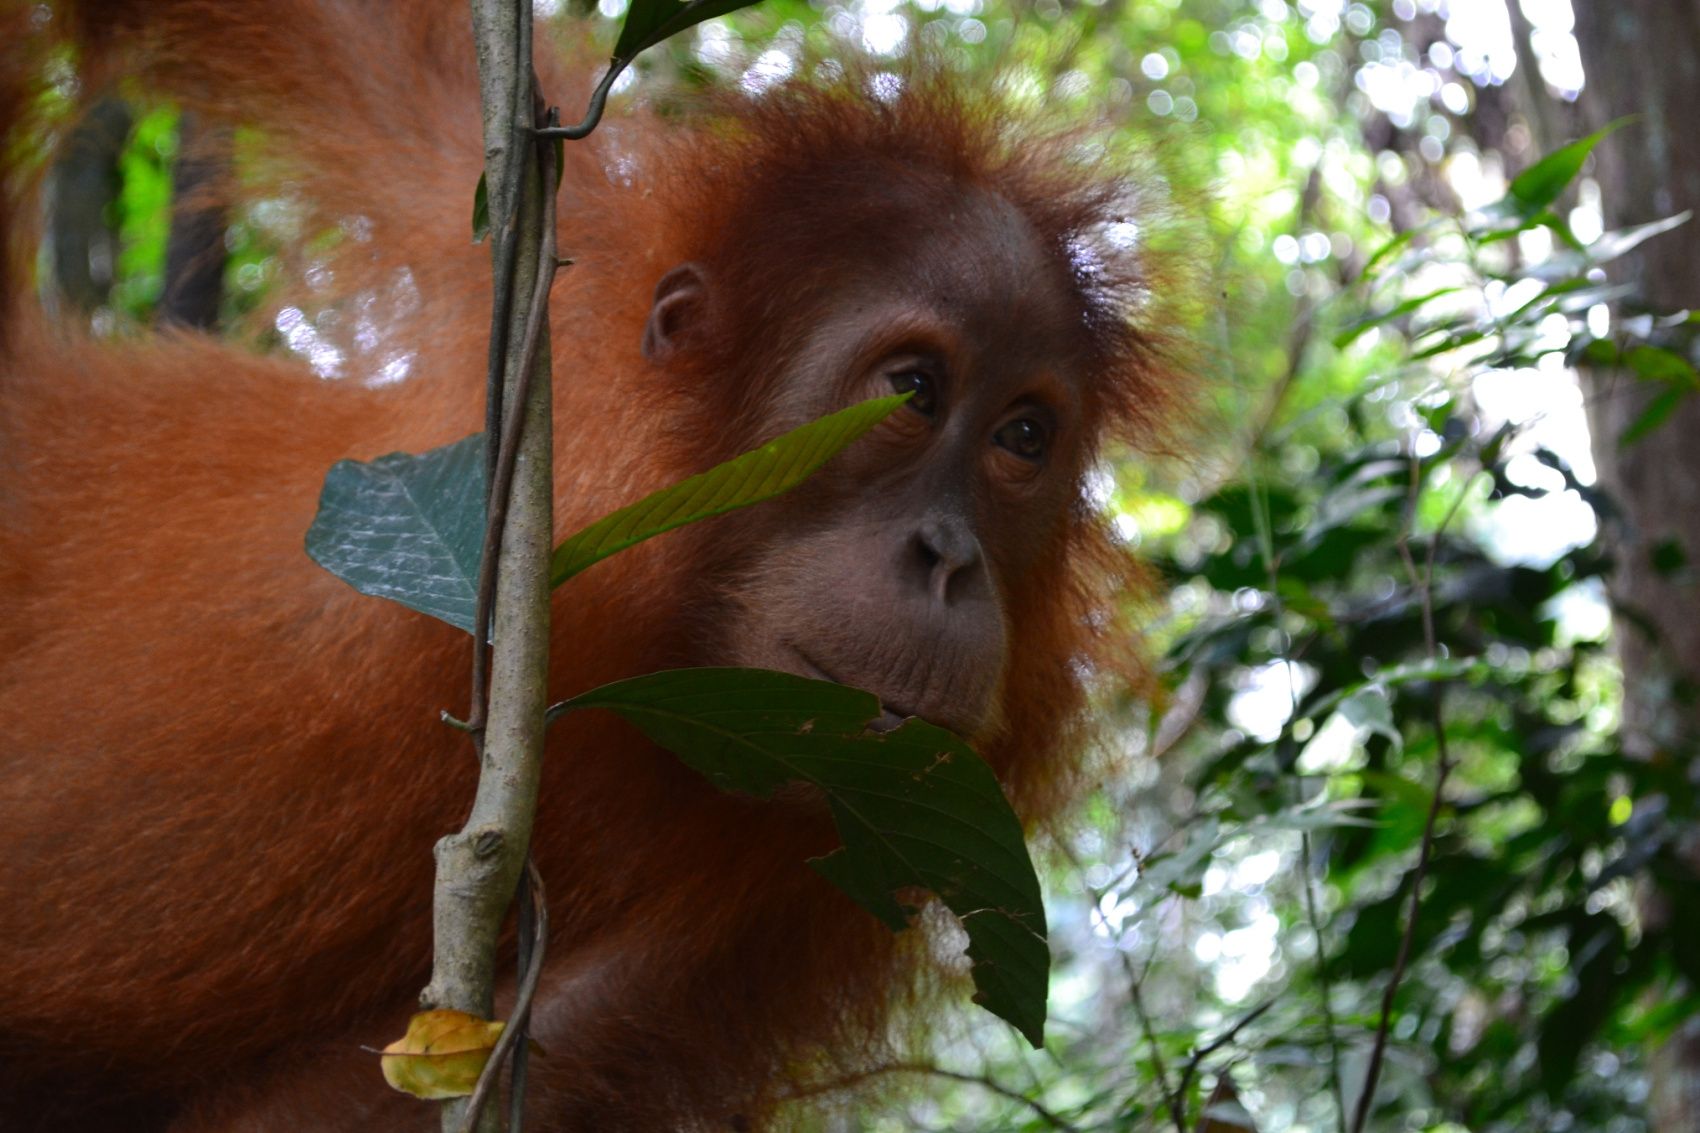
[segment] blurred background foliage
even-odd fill
[[[1180,216],[1204,313],[1193,327],[1202,402],[1186,459],[1119,456],[1096,485],[1123,535],[1173,583],[1147,635],[1163,671],[1158,704],[1112,705],[1111,753],[1083,824],[1054,846],[1048,883],[1056,953],[1049,1049],[1036,1055],[979,1012],[950,1017],[924,1057],[889,1067],[890,1086],[809,1121],[829,1130],[1635,1131],[1700,1127],[1653,1120],[1656,1053],[1700,1016],[1694,781],[1683,745],[1625,742],[1622,675],[1611,632],[1657,635],[1659,618],[1614,600],[1608,586],[1625,553],[1623,501],[1598,480],[1594,452],[1637,445],[1665,429],[1698,383],[1681,298],[1633,294],[1602,268],[1684,217],[1640,215],[1644,227],[1608,232],[1595,165],[1605,151],[1654,145],[1664,124],[1632,122],[1583,142],[1586,81],[1570,0],[769,0],[648,54],[616,91],[659,92],[713,82],[760,88],[853,44],[877,58],[924,52],[1065,120],[1104,120],[1114,141],[1153,154],[1147,193]],[[168,108],[118,100],[88,119],[52,176],[53,222],[42,264],[49,291],[116,336],[161,319],[211,327],[308,358],[328,379],[343,376],[327,312],[266,304],[267,285],[285,270],[312,270],[286,200],[228,215],[179,261],[216,265],[211,300],[174,310],[172,242],[253,140],[216,138],[198,169],[176,160],[193,128]],[[1645,392],[1627,427],[1591,439],[1578,368],[1610,371]],[[612,39],[626,0],[547,5],[567,33]],[[1639,702],[1649,720],[1690,711],[1686,685],[1667,680]],[[1682,543],[1635,549],[1664,578],[1690,577]]]

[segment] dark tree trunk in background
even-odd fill
[[[173,176],[173,203],[162,294],[156,316],[159,322],[210,330],[217,325],[226,257],[225,236],[228,220],[226,179],[230,176],[229,138],[223,130],[205,128],[192,114],[183,114],[179,129],[179,149]]]
[[[1700,397],[1687,397],[1662,427],[1626,449],[1616,441],[1656,391],[1626,374],[1586,374],[1596,457],[1602,484],[1625,510],[1613,596],[1624,609],[1617,638],[1626,680],[1625,741],[1629,751],[1649,757],[1688,749],[1700,726],[1694,694],[1700,665]],[[1700,4],[1692,0],[1577,0],[1577,32],[1586,71],[1585,109],[1593,126],[1632,114],[1639,117],[1595,150],[1607,228],[1649,221],[1700,206]],[[1700,221],[1699,217],[1673,232],[1654,238],[1613,268],[1615,277],[1635,285],[1637,298],[1661,309],[1700,308]],[[1657,1133],[1700,1130],[1700,1025],[1691,1025],[1655,1057],[1653,1113]],[[1651,634],[1632,624],[1643,618]]]
[[[119,160],[133,124],[130,112],[122,101],[108,98],[98,103],[75,129],[53,169],[48,188],[50,262],[54,289],[52,293],[78,311],[90,312],[105,304],[113,282],[119,242],[110,207],[118,192],[121,178]]]
[[[96,104],[76,127],[53,168],[48,185],[48,251],[52,282],[46,298],[86,313],[106,305],[114,280],[121,243],[113,209],[123,183],[120,161],[135,119],[122,99],[106,98]],[[174,166],[171,214],[162,292],[154,317],[158,322],[211,330],[218,321],[226,254],[228,179],[231,175],[230,140],[227,131],[203,127],[191,114],[183,114],[179,129],[179,156]]]

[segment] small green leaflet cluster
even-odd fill
[[[598,688],[553,709],[551,718],[590,707],[615,711],[722,788],[765,797],[783,783],[802,782],[820,789],[843,841],[842,848],[810,864],[894,930],[904,927],[912,914],[894,894],[922,887],[938,895],[966,928],[977,1002],[1011,1023],[1036,1047],[1042,1043],[1049,961],[1043,903],[1019,823],[989,768],[961,739],[916,719],[883,734],[866,730],[882,710],[874,695],[826,682],[762,670],[702,669],[658,673]],[[484,440],[481,434],[418,456],[394,452],[370,462],[341,461],[330,470],[307,541],[309,556],[362,593],[384,597],[472,633],[485,515]],[[563,541],[551,557],[551,580],[556,586],[605,557],[676,527],[761,502],[793,488],[902,404],[908,394],[867,401],[805,425],[725,463],[618,510]]]
[[[1463,225],[1463,235],[1473,248],[1483,247],[1537,228],[1548,229],[1562,249],[1535,269],[1520,268],[1521,275],[1539,279],[1545,286],[1518,308],[1492,319],[1451,313],[1434,302],[1463,289],[1449,285],[1400,301],[1349,326],[1336,336],[1334,345],[1344,347],[1377,326],[1400,325],[1413,346],[1411,360],[1474,349],[1468,364],[1482,368],[1515,368],[1532,365],[1540,347],[1533,330],[1546,314],[1576,315],[1622,294],[1622,289],[1589,278],[1589,271],[1621,256],[1649,238],[1687,222],[1687,212],[1603,235],[1584,246],[1553,206],[1579,173],[1594,147],[1630,120],[1620,120],[1552,152],[1512,179],[1505,197],[1480,211]],[[1578,335],[1572,345],[1570,361],[1601,367],[1616,367],[1663,388],[1619,437],[1620,444],[1632,444],[1664,422],[1682,400],[1700,390],[1700,375],[1685,356],[1658,344]],[[1365,268],[1366,280],[1396,281],[1429,255],[1414,243],[1435,232],[1436,224],[1405,231],[1378,250]],[[1680,319],[1700,322],[1700,316],[1684,315]]]

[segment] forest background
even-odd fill
[[[888,1068],[891,1088],[824,1119],[833,1130],[1602,1131],[1700,1130],[1700,850],[1694,752],[1700,667],[1700,445],[1695,342],[1700,144],[1683,111],[1700,104],[1700,10],[1677,0],[1433,0],[766,0],[646,55],[617,95],[732,82],[757,90],[852,44],[880,59],[927,53],[1064,122],[1106,121],[1145,171],[1148,208],[1120,237],[1147,244],[1197,294],[1193,355],[1203,402],[1187,455],[1116,453],[1095,487],[1123,534],[1172,584],[1140,621],[1163,670],[1154,704],[1104,704],[1117,723],[1085,824],[1046,855],[1055,969],[1049,1049],[1029,1053],[1002,1024],[966,1011],[945,1021],[928,1057]],[[56,299],[116,336],[158,320],[207,327],[305,358],[329,380],[341,371],[314,313],[264,302],[293,232],[281,201],[222,216],[191,204],[219,170],[177,158],[199,126],[169,108],[111,99],[85,121],[51,181],[53,227],[43,262]],[[627,0],[547,7],[568,35],[612,37]]]

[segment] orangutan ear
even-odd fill
[[[685,263],[670,270],[656,285],[648,318],[643,331],[642,352],[646,359],[657,362],[665,361],[677,353],[692,330],[706,314],[707,300],[707,284],[703,270],[696,263]]]

